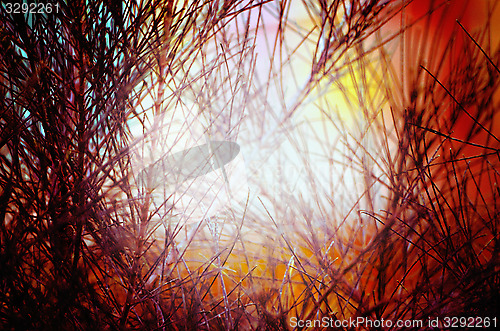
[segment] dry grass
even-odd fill
[[[500,192],[497,186],[500,141],[498,137],[499,55],[493,27],[494,2],[484,1],[485,23],[473,28],[467,22],[466,1],[438,2],[419,10],[409,1],[178,1],[95,1],[60,2],[60,12],[48,14],[9,14],[5,4],[0,5],[0,303],[0,328],[8,330],[123,330],[127,329],[166,330],[293,330],[294,320],[348,319],[423,320],[456,316],[500,318],[498,300],[500,289],[498,255]],[[212,140],[237,141],[242,152],[224,168],[196,178],[172,180],[175,170],[150,167],[180,150]],[[153,186],[144,182],[145,169],[156,169]]]

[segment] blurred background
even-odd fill
[[[498,233],[499,91],[497,1],[284,0],[274,1],[66,1],[1,3],[0,15],[0,328],[8,330],[134,330],[289,330],[299,326],[291,321],[367,319],[394,321],[387,329],[400,329],[395,321],[425,321],[438,317],[475,317],[460,327],[477,327],[499,316],[497,303],[499,292]],[[426,329],[417,323],[407,329]],[[362,323],[354,329],[371,329]]]

